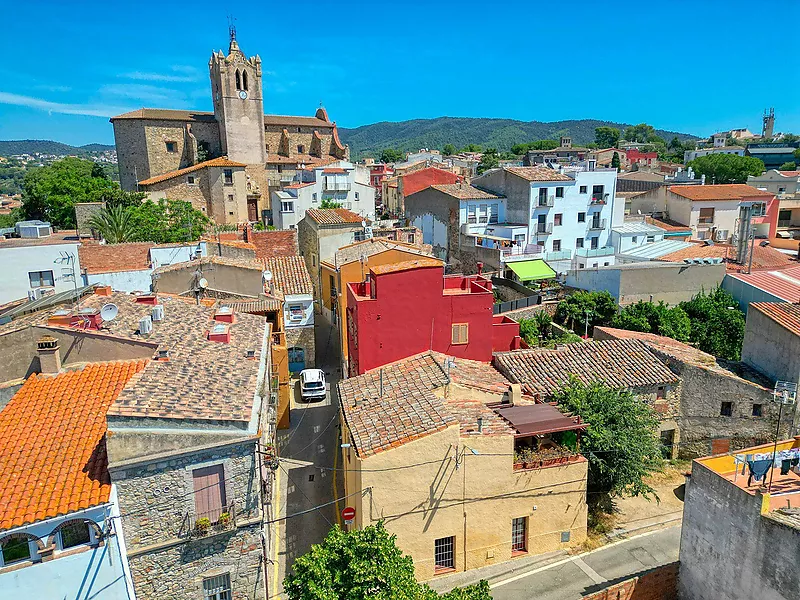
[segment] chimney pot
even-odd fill
[[[45,335],[37,341],[37,348],[40,365],[40,372],[44,374],[58,374],[61,370],[61,362],[59,345],[57,339],[51,336]]]
[[[509,384],[508,394],[508,398],[509,404],[513,406],[519,403],[521,400],[522,393],[521,388],[521,384],[515,383]]]

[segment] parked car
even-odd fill
[[[325,399],[326,395],[326,386],[325,373],[320,369],[305,369],[300,372],[301,392],[303,400],[312,400]]]

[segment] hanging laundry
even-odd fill
[[[786,475],[790,472],[792,460],[788,459],[784,459],[781,463],[781,467],[780,474],[782,475]]]
[[[771,458],[768,460],[758,460],[749,462],[748,465],[750,469],[750,475],[748,479],[748,488],[754,480],[759,483],[765,476],[769,470],[773,465]]]

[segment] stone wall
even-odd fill
[[[797,524],[793,526],[773,517],[774,513],[762,514],[764,498],[761,494],[752,495],[728,481],[701,462],[695,461],[692,466],[692,475],[687,483],[681,534],[680,552],[679,597],[683,600],[751,600],[755,598],[786,600],[796,598],[800,587],[800,571],[796,567],[795,560],[800,554],[800,531]]]
[[[230,573],[233,598],[253,598],[264,593],[262,554],[259,525],[261,488],[253,441],[244,441],[239,444],[231,444],[190,452],[177,452],[151,460],[132,461],[110,466],[112,481],[117,487],[128,556],[137,597],[147,599],[194,599],[201,596],[202,578],[225,573]],[[226,501],[235,505],[233,514],[235,526],[201,537],[191,535],[191,523],[196,516],[192,470],[223,463]]]
[[[800,337],[785,327],[765,315],[757,309],[748,310],[744,342],[742,352],[742,361],[763,373],[771,380],[780,380],[797,382],[800,375]]]
[[[105,202],[86,202],[84,203],[76,203],[75,207],[77,230],[79,236],[92,236],[92,230],[89,223],[93,216],[99,213],[105,206]]]
[[[211,239],[207,239],[207,251],[209,256],[219,256],[227,258],[247,260],[254,260],[256,257],[256,248],[244,242],[220,240],[219,244],[216,240]]]
[[[213,219],[213,213],[211,209],[211,193],[208,169],[200,169],[191,173],[195,179],[195,184],[189,184],[186,176],[174,177],[158,183],[147,186],[143,188],[155,202],[161,198],[187,201],[191,202],[193,208],[201,211],[208,216]]]
[[[588,596],[584,596],[583,600],[673,600],[677,598],[679,563],[675,562],[651,570],[641,575],[610,586]]]
[[[314,327],[292,327],[286,328],[286,344],[288,348],[295,347],[302,347],[305,351],[305,362],[306,368],[314,368],[316,365],[315,340]]]

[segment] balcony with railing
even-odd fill
[[[185,515],[183,530],[185,534],[192,538],[199,538],[206,537],[232,530],[236,528],[236,520],[235,503],[231,502],[227,504],[204,512],[190,512]]]
[[[592,219],[589,223],[589,230],[602,230],[606,229],[607,223],[607,219],[603,218],[601,219]]]
[[[602,206],[608,203],[609,194],[608,193],[597,193],[592,195],[590,202],[590,206]]]
[[[575,251],[576,256],[581,257],[590,258],[597,257],[610,256],[615,254],[615,249],[609,245],[608,247],[596,248],[580,248]]]
[[[552,234],[553,227],[553,223],[537,223],[535,233],[538,235],[548,235]]]
[[[562,250],[560,251],[554,251],[544,252],[543,258],[548,261],[568,260],[572,258],[572,254],[570,250]]]
[[[325,178],[324,187],[324,191],[349,191],[351,188],[351,183],[348,181],[332,181],[328,178]]]
[[[500,258],[502,262],[510,262],[540,258],[544,258],[543,246],[535,244],[528,244],[524,245],[517,245],[506,248],[502,248],[500,251]]]
[[[544,197],[540,197],[538,198],[534,208],[539,209],[545,209],[554,207],[555,203],[555,196],[551,196],[546,198]]]

